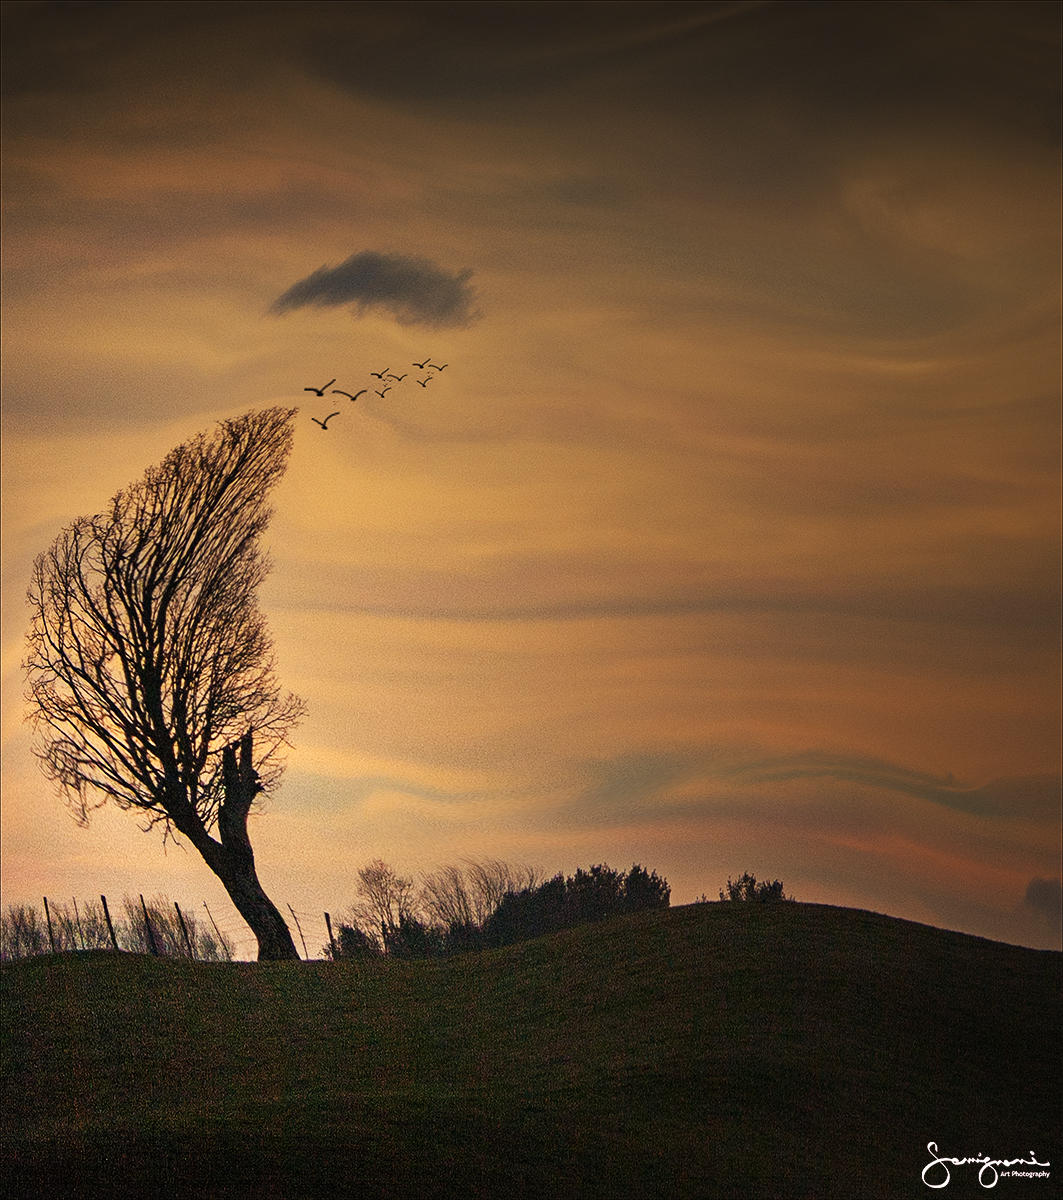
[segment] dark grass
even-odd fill
[[[521,946],[437,962],[206,964],[104,953],[37,958],[3,967],[3,1170],[6,1195],[267,1197],[659,1197],[828,1198],[986,1195],[972,1167],[956,1167],[949,1188],[931,1192],[919,1178],[932,1140],[949,1156],[1019,1157],[1033,1150],[1053,1163],[1051,1182],[1001,1180],[994,1194],[1012,1199],[1060,1195],[1060,954],[1013,947],[859,911],[811,905],[703,904],[583,927]]]

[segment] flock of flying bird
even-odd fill
[[[323,398],[326,393],[344,395],[353,403],[371,391],[383,399],[392,388],[392,380],[396,385],[402,383],[410,373],[394,374],[389,367],[379,372],[369,372],[380,384],[380,388],[374,385],[364,388],[353,394],[341,389],[333,389],[336,378],[321,387],[307,387],[302,389]],[[435,377],[430,372],[442,372],[449,364],[436,364],[427,358],[422,362],[415,362],[410,365],[427,373],[413,381],[425,390]],[[342,410],[336,410],[323,419],[311,417],[325,432],[331,419],[339,415]]]

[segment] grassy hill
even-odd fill
[[[1000,944],[864,912],[813,905],[702,904],[581,927],[525,945],[437,962],[204,964],[100,953],[40,958],[3,966],[3,1154],[5,1195],[277,1197],[659,1197],[828,1198],[984,1195],[974,1166],[953,1167],[950,1187],[932,1193],[919,1178],[933,1140],[947,1156],[1020,1157],[1033,1150],[1053,1164],[1051,1181],[1000,1179],[999,1196],[1058,1195],[1061,955]]]

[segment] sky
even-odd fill
[[[260,878],[281,911],[299,914],[312,953],[325,938],[322,912],[347,909],[359,866],[380,857],[408,876],[484,856],[556,871],[638,862],[669,879],[673,905],[716,896],[730,875],[779,878],[798,900],[856,907],[1029,946],[1060,946],[1060,6],[1047,3],[9,3],[3,6],[3,902],[159,893],[213,914],[249,956],[255,941],[198,855],[106,807],[81,830],[32,757],[22,667],[31,563],[73,518],[94,512],[180,442],[250,409],[298,405],[295,443],[266,540],[273,570],[261,590],[281,683],[307,702],[282,783],[251,823]],[[372,372],[408,375],[380,397]]]

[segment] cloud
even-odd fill
[[[1032,878],[1029,883],[1023,902],[1026,907],[1041,917],[1046,919],[1058,930],[1063,924],[1063,883],[1060,879]]]
[[[622,754],[611,760],[587,761],[577,767],[584,784],[570,803],[573,815],[611,823],[652,815],[655,820],[670,820],[680,815],[714,811],[722,797],[733,803],[738,797],[758,794],[772,805],[779,799],[814,796],[815,786],[834,781],[855,786],[845,810],[832,810],[835,819],[848,827],[860,824],[858,797],[871,803],[871,790],[910,796],[942,808],[994,821],[1052,822],[1058,809],[1059,777],[1047,775],[995,780],[979,787],[965,787],[950,776],[943,777],[867,756],[816,751],[758,758],[735,748],[697,749]],[[1033,880],[1027,894],[1026,905],[1043,911],[1058,903],[1059,881]],[[802,784],[813,784],[812,792]]]
[[[431,328],[466,327],[481,315],[475,308],[475,295],[469,284],[471,270],[449,273],[425,258],[366,251],[351,256],[337,267],[323,266],[293,285],[274,302],[270,311],[278,315],[306,306],[333,307],[353,303],[361,315],[374,307],[388,311],[403,325],[423,325]]]
[[[963,787],[950,776],[942,777],[866,756],[810,751],[805,753],[775,757],[752,762],[739,762],[720,770],[719,775],[756,782],[781,782],[799,779],[835,779],[913,796],[947,808],[982,817],[1051,820],[1058,808],[1059,777],[1046,774],[995,780],[978,787]]]

